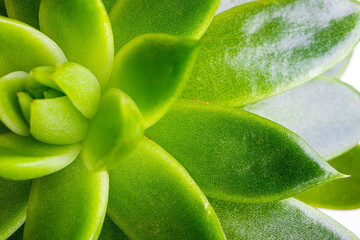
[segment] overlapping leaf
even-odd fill
[[[120,229],[109,217],[105,217],[104,223],[103,226],[101,233],[99,237],[99,240],[129,240],[129,239]]]
[[[347,68],[348,65],[351,59],[352,55],[352,53],[350,54],[339,62],[334,66],[325,72],[320,75],[325,76],[326,76],[335,78],[340,79],[344,73]]]
[[[15,19],[32,26],[35,28],[39,29],[39,18],[38,16],[40,4],[41,0],[25,0],[27,1],[21,0],[4,0],[8,17]]]

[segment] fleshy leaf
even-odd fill
[[[83,145],[82,158],[87,168],[93,171],[106,170],[111,168],[123,161],[128,161],[128,158],[136,148],[143,137],[143,126],[142,117],[140,111],[132,99],[120,90],[118,89],[109,89],[102,97],[98,112],[94,119],[91,121],[86,139],[84,141]]]
[[[39,29],[39,8],[41,0],[4,0],[7,12],[8,17],[15,19],[32,26],[35,28]]]
[[[184,91],[183,97],[192,99],[219,103],[231,106],[240,106],[255,102],[281,93],[296,87],[316,77],[334,65],[349,54],[360,39],[360,3],[352,0],[262,0],[241,5],[216,16],[203,37],[204,46],[200,54],[192,76]]]
[[[19,71],[24,71],[28,72],[32,69],[39,66],[52,66],[67,61],[62,51],[52,40],[40,32],[26,25],[14,20],[0,16],[0,33],[1,31],[0,40],[0,77],[12,72]]]
[[[41,143],[30,137],[24,137],[11,133],[5,133],[0,135],[0,176],[11,179],[20,180],[36,178],[44,176],[58,171],[73,162],[81,150],[81,146],[78,144],[74,145],[62,146],[49,145]]]
[[[101,86],[104,87],[111,72],[114,54],[113,43],[113,37],[110,22],[106,10],[101,1],[95,0],[42,0],[41,2],[39,15],[41,32],[43,32],[57,43],[64,52],[69,60],[81,64],[90,70],[97,78]]]
[[[31,102],[33,99],[30,95],[24,92],[19,92],[18,91],[17,96],[21,111],[23,117],[26,121],[28,124],[30,121],[30,108]]]
[[[145,127],[151,126],[165,114],[168,109],[181,93],[190,75],[196,58],[198,54],[199,46],[197,41],[189,40],[183,40],[172,36],[160,34],[146,34],[135,39],[125,46],[115,57],[114,66],[107,88],[119,88],[128,94],[136,103],[143,114]],[[129,1],[120,1],[124,3]]]
[[[108,13],[110,13],[111,10],[118,0],[102,0],[103,3]]]
[[[356,236],[348,230],[332,219],[319,211],[301,202],[294,199],[283,200],[283,201],[261,204],[243,204],[219,201],[220,200],[212,200],[210,201],[219,217],[228,240],[247,239],[251,240],[276,239],[296,239],[317,240],[321,239],[336,240],[359,240]]]
[[[186,101],[180,101],[155,125],[144,133],[149,137],[160,144],[182,164],[207,196],[225,200],[254,203],[283,199],[342,176],[328,164],[298,136],[282,126],[251,113],[237,109],[220,107],[216,105]]]
[[[6,7],[5,9],[5,4],[4,0],[0,0],[0,16],[7,16]]]
[[[101,233],[99,237],[99,240],[130,240],[120,229],[110,218],[106,216],[104,222]]]
[[[162,33],[188,39],[200,39],[206,30],[212,19],[218,7],[220,0],[189,0],[185,1],[181,0],[149,0],[145,1],[141,0],[132,0],[130,1],[118,1],[112,9],[109,15],[114,33],[115,52],[118,51],[130,41],[138,36],[148,33]]]
[[[360,140],[360,95],[355,89],[348,85],[332,78],[318,77],[318,78],[290,91],[282,94],[244,107],[243,109],[269,119],[278,123],[296,133],[302,138],[318,153],[327,160],[337,156],[353,148]]]
[[[89,120],[84,117],[74,106],[71,102],[68,97],[64,97],[47,99],[36,99],[31,103],[30,122],[30,131],[33,137],[42,142],[50,144],[55,144],[60,145],[77,143],[83,140],[86,136],[89,123]]]
[[[316,207],[334,209],[343,210],[356,209],[360,208],[360,146],[356,146],[355,148],[337,158],[330,160],[329,163],[330,164],[337,169],[351,175],[351,178],[342,179],[320,186],[305,192],[297,196],[298,199]]]
[[[0,226],[0,239],[7,239],[11,235],[25,222],[28,199],[30,190],[31,182],[29,181],[15,181],[7,180],[0,178]]]
[[[54,235],[58,239],[97,239],[100,233],[103,221],[105,217],[108,197],[108,193],[109,181],[107,172],[90,173],[83,164],[80,158],[75,161],[75,162],[63,170],[54,174],[39,179],[33,180],[30,195],[24,234],[24,239],[54,239]]]
[[[334,66],[325,72],[320,75],[325,76],[326,76],[335,78],[340,79],[346,70],[349,63],[351,59],[352,55],[352,53],[351,53],[342,60],[339,62]]]
[[[128,161],[122,161],[120,165],[109,173],[111,182],[109,200],[108,213],[110,217],[124,232],[128,236],[132,239],[225,239],[215,213],[206,198],[196,184],[181,165],[165,151],[156,144],[144,138],[137,150]]]
[[[246,3],[256,1],[254,0],[221,0],[219,7],[216,13],[217,14],[219,14],[232,8]]]
[[[5,133],[10,131],[0,120],[0,134]]]
[[[23,233],[25,224],[23,224],[15,233],[11,235],[11,237],[6,240],[23,240]]]

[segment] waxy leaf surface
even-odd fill
[[[33,181],[31,189],[24,235],[25,240],[32,239],[36,240],[41,239],[75,239],[80,240],[97,239],[100,233],[102,224],[105,217],[107,204],[109,181],[107,172],[90,173],[83,164],[80,158],[75,161],[75,162],[63,170],[56,173]]]
[[[217,14],[219,14],[223,12],[239,5],[244,4],[246,3],[256,1],[254,0],[221,0],[219,7],[216,13]]]
[[[146,136],[159,143],[182,164],[207,196],[234,201],[247,202],[263,202],[286,198],[328,181],[338,178],[340,174],[329,165],[299,137],[285,128],[275,123],[251,113],[237,109],[220,107],[216,105],[186,101],[178,101],[173,107],[158,123],[145,132]]]
[[[129,240],[129,239],[120,229],[108,216],[106,216],[104,222],[101,232],[100,237],[99,235],[99,240]]]
[[[316,77],[348,55],[360,39],[360,3],[352,0],[263,0],[240,5],[216,16],[202,39],[204,44],[191,78],[184,91],[183,97],[192,99],[219,103],[231,106],[240,106],[261,100],[284,92],[300,85]]]
[[[8,17],[15,19],[32,26],[35,28],[39,29],[39,8],[41,0],[5,0],[5,4]]]
[[[352,56],[352,53],[351,53],[339,62],[334,66],[325,72],[320,75],[325,76],[340,79],[346,70],[348,66]]]
[[[132,239],[216,239],[225,239],[215,213],[204,195],[196,184],[181,165],[172,157],[155,143],[144,138],[134,154],[126,161],[122,161],[120,165],[109,173],[111,182],[110,189],[108,212],[110,217],[124,232],[128,236]]]
[[[11,179],[19,180],[37,178],[56,172],[70,164],[78,155],[81,149],[80,144],[64,146],[59,146],[44,144],[30,137],[24,137],[11,133],[0,134],[0,176]]]
[[[220,200],[212,200],[210,201],[218,215],[228,240],[236,240],[240,239],[259,240],[269,239],[274,240],[299,239],[314,240],[324,239],[331,240],[359,240],[354,234],[329,217],[315,209],[301,202],[294,199],[289,199],[281,201],[263,204],[243,204],[219,201]]]
[[[350,86],[337,80],[331,78],[319,77],[299,87],[287,92],[244,107],[243,109],[269,119],[291,130],[302,138],[318,153],[327,160],[342,154],[357,145],[360,140],[360,93]]]

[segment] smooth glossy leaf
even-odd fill
[[[360,3],[352,0],[262,0],[241,5],[216,16],[203,38],[204,46],[200,54],[192,76],[184,91],[183,97],[192,99],[219,103],[231,106],[240,106],[255,102],[281,93],[296,87],[316,77],[334,65],[349,54],[360,39]]]
[[[132,239],[225,239],[222,232],[219,222],[212,208],[203,194],[196,184],[181,165],[172,157],[155,143],[144,138],[141,144],[128,161],[122,161],[120,165],[109,173],[111,182],[109,200],[108,213],[111,219]]]
[[[109,89],[103,96],[97,114],[90,124],[87,136],[83,144],[82,158],[87,168],[93,171],[106,170],[114,167],[122,161],[128,161],[128,158],[136,148],[143,137],[143,125],[142,116],[139,109],[130,97],[118,89]]]
[[[282,126],[251,113],[237,109],[220,107],[216,105],[186,101],[180,101],[155,125],[144,133],[149,137],[160,144],[182,164],[207,196],[226,200],[244,202],[266,202],[289,197],[311,188],[342,176],[329,165],[299,137]]]
[[[109,181],[107,172],[90,173],[83,164],[81,159],[77,159],[73,164],[59,172],[33,181],[31,189],[27,217],[24,234],[24,240],[31,239],[37,240],[40,239],[75,239],[80,240],[97,239],[100,233],[103,221],[105,217],[107,204]]]
[[[24,71],[28,72],[32,69],[39,66],[52,66],[66,61],[66,58],[60,48],[49,38],[40,32],[26,25],[14,20],[4,17],[0,17],[0,77],[12,72],[19,71]]]
[[[101,233],[99,237],[99,240],[129,240],[129,239],[120,229],[110,218],[106,216],[104,222]]]
[[[112,29],[110,23],[106,10],[101,1],[95,0],[42,0],[41,2],[39,15],[41,32],[43,32],[57,43],[64,52],[69,60],[81,64],[90,70],[97,78],[101,86],[104,87],[111,72],[114,54]]]
[[[199,48],[197,41],[189,40],[183,40],[172,36],[160,34],[146,34],[135,39],[125,46],[115,57],[114,68],[109,81],[107,88],[119,88],[128,94],[136,103],[143,114],[145,127],[151,126],[164,115],[173,102],[177,99],[184,87],[192,70]]]
[[[31,102],[33,99],[30,95],[24,92],[19,92],[16,94],[17,96],[21,111],[23,117],[26,121],[28,124],[30,121],[30,108]]]
[[[356,209],[360,208],[360,146],[356,146],[355,148],[337,158],[330,160],[329,163],[338,170],[350,175],[352,177],[345,179],[340,179],[331,183],[326,184],[315,188],[305,192],[297,196],[298,199],[316,207],[334,209],[343,210]]]
[[[49,145],[41,143],[30,137],[24,137],[11,133],[5,133],[0,135],[0,176],[11,179],[19,180],[37,178],[56,172],[70,164],[77,157],[82,147],[78,144],[74,145],[62,146]]]
[[[138,36],[148,33],[162,33],[188,39],[200,39],[206,30],[214,15],[219,4],[220,0],[189,0],[185,1],[181,0],[149,0],[145,1],[141,0],[129,0],[125,1],[118,1],[112,9],[109,15],[114,33],[115,48],[115,52],[118,51],[130,41]]]
[[[302,138],[318,153],[324,158],[328,160],[341,154],[356,146],[360,139],[360,94],[355,89],[348,85],[332,78],[319,77],[297,88],[282,94],[244,107],[243,109],[267,118],[280,124],[294,132]]]
[[[60,145],[77,143],[83,140],[86,136],[89,123],[89,120],[82,115],[74,106],[71,102],[68,97],[64,97],[47,99],[36,99],[31,103],[30,122],[30,131],[33,137],[42,142],[50,144],[55,144]]]
[[[5,2],[8,17],[15,19],[32,26],[35,28],[39,29],[39,8],[41,0],[4,0]]]
[[[352,53],[339,62],[334,66],[325,72],[320,75],[325,76],[326,76],[335,78],[340,79],[346,70],[349,63],[351,59],[352,55]]]
[[[0,178],[0,226],[0,239],[7,239],[11,235],[25,222],[28,199],[30,190],[31,182],[29,181],[13,181]]]
[[[263,204],[243,204],[219,201],[220,200],[211,200],[211,203],[218,215],[228,240],[237,239],[261,240],[268,239],[279,240],[284,239],[318,240],[322,239],[333,240],[359,240],[356,236],[348,230],[332,219],[319,211],[301,202],[294,199],[290,199],[281,201]]]

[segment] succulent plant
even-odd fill
[[[0,133],[0,239],[203,239],[358,239],[354,234],[315,208],[350,209],[360,208],[359,180],[360,150],[357,145],[360,139],[360,94],[350,86],[338,80],[346,67],[351,52],[360,39],[360,3],[353,0],[267,0],[257,1],[233,0],[149,0],[0,0]]]

